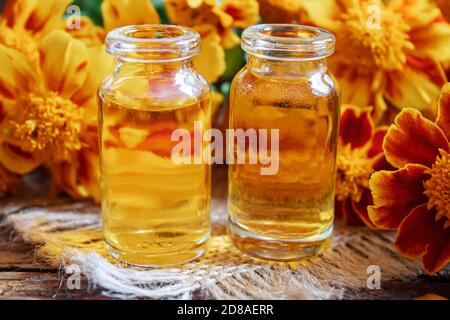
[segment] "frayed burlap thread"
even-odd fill
[[[332,247],[323,256],[299,263],[280,264],[257,261],[243,255],[232,246],[226,234],[226,213],[224,201],[219,199],[213,200],[213,232],[206,254],[195,262],[176,268],[152,269],[142,269],[128,267],[111,259],[105,252],[102,241],[100,208],[89,203],[75,202],[66,198],[35,198],[31,200],[19,200],[9,201],[2,206],[1,217],[1,224],[10,226],[21,239],[37,246],[36,257],[56,267],[66,268],[76,265],[87,279],[91,288],[101,289],[103,295],[124,299],[140,297],[155,299],[188,299],[200,297],[215,299],[342,299],[347,290],[366,288],[369,275],[367,271],[368,266],[375,265],[380,267],[382,282],[396,279],[403,280],[416,277],[422,273],[420,265],[416,262],[405,259],[399,256],[393,247],[393,234],[388,232],[379,232],[371,231],[366,228],[351,228],[337,224]]]

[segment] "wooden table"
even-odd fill
[[[108,299],[100,295],[101,290],[92,291],[88,289],[87,281],[82,279],[80,290],[68,290],[66,280],[68,276],[58,270],[36,261],[34,257],[34,247],[20,240],[11,230],[5,227],[0,227],[0,299]],[[422,276],[409,282],[393,281],[383,282],[380,290],[361,289],[356,291],[348,291],[345,296],[346,299],[413,299],[429,293],[439,294],[450,299],[450,276]],[[214,179],[226,179],[226,173],[219,171],[219,176]],[[218,192],[213,191],[213,195],[217,200]],[[208,298],[197,295],[196,299]],[[225,191],[220,193],[220,197],[224,196]]]

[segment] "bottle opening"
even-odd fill
[[[331,32],[315,27],[291,24],[260,24],[248,28],[243,32],[242,39],[242,48],[248,53],[265,59],[295,61],[298,60],[316,60],[325,58],[333,54],[335,49],[335,37]]]
[[[195,31],[191,29],[179,26],[171,25],[133,25],[119,28],[109,32],[106,38],[106,48],[107,52],[118,58],[129,61],[142,62],[165,62],[178,61],[188,59],[198,54],[200,50],[200,35]]]

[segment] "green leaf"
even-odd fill
[[[102,26],[103,24],[103,20],[100,7],[101,7],[102,0],[74,0],[73,5],[79,6],[83,15],[90,17],[96,24]]]

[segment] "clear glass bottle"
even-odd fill
[[[260,258],[281,261],[290,261],[320,254],[330,243],[333,228],[336,158],[340,101],[337,83],[328,72],[326,57],[333,55],[335,39],[333,34],[321,29],[298,25],[254,25],[243,32],[242,47],[248,54],[248,63],[233,80],[230,96],[230,114],[229,125],[231,129],[255,130],[267,129],[268,142],[271,138],[270,130],[278,128],[278,170],[273,174],[263,174],[261,169],[268,166],[259,161],[255,164],[237,164],[236,156],[240,151],[236,142],[232,151],[235,163],[229,165],[229,185],[228,206],[230,217],[229,229],[233,242],[241,251]],[[245,159],[249,159],[256,150],[245,147]],[[267,152],[276,155],[274,149]]]
[[[202,139],[203,131],[210,127],[211,117],[211,94],[209,85],[193,66],[192,59],[199,52],[200,40],[198,33],[184,27],[165,25],[140,25],[120,28],[109,33],[106,42],[107,51],[114,56],[114,67],[111,74],[103,81],[99,91],[100,164],[101,172],[103,231],[107,249],[112,256],[130,264],[144,266],[162,266],[183,263],[199,257],[204,251],[210,232],[210,166],[202,162],[187,161],[181,164],[173,159],[172,151],[179,141],[174,141],[172,134],[178,129],[184,130],[194,139],[200,137],[201,148],[205,146]]]

